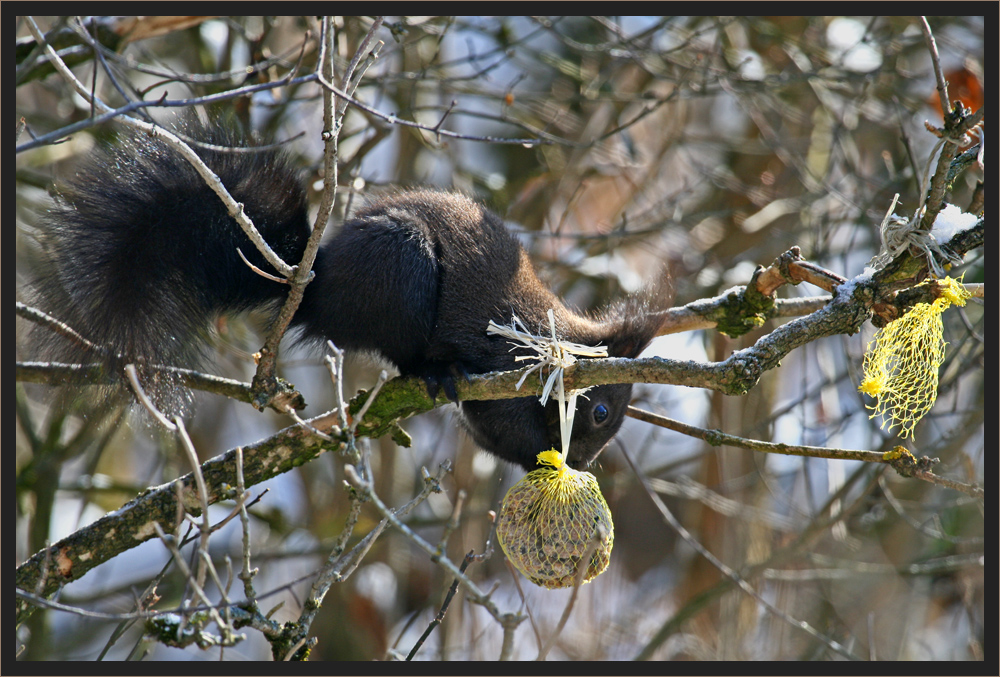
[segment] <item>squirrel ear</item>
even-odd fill
[[[633,307],[630,311],[622,314],[619,318],[614,330],[607,339],[608,355],[615,357],[637,358],[645,350],[655,337],[662,324],[662,313]]]
[[[608,308],[601,316],[606,331],[604,344],[608,346],[608,355],[612,357],[638,357],[649,345],[658,334],[663,325],[664,311],[668,308],[673,297],[668,271],[665,267],[652,283]]]
[[[651,334],[647,339],[645,335],[638,335],[631,333],[625,333],[621,335],[612,337],[608,346],[608,354],[612,357],[617,357],[636,358],[649,345],[653,337]]]
[[[610,325],[611,330],[607,336],[606,342],[609,356],[617,357],[636,358],[645,350],[657,335],[663,323],[664,312],[652,309],[644,299],[634,299],[630,298],[618,308]]]
[[[615,305],[604,316],[610,331],[606,341],[609,356],[632,358],[638,357],[649,345],[657,335],[663,324],[665,310],[669,307],[673,296],[668,273],[665,268],[653,283]]]

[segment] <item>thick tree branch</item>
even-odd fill
[[[156,524],[165,532],[172,532],[177,518],[179,497],[184,511],[199,514],[202,507],[196,492],[194,472],[168,483],[148,489],[124,506],[37,553],[16,568],[16,587],[40,596],[49,596],[65,584],[78,579],[95,567],[130,549],[156,537]],[[331,444],[303,426],[291,426],[262,441],[242,448],[244,486],[249,487],[281,474],[312,460],[331,448]],[[210,505],[231,497],[232,488],[237,486],[237,451],[233,449],[202,464],[200,469],[205,481]],[[307,421],[311,427],[324,432],[331,431],[337,422],[336,414],[329,413]],[[17,599],[17,624],[21,623],[34,608],[25,600]]]

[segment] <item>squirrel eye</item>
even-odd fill
[[[606,406],[602,404],[599,404],[594,407],[593,412],[593,419],[596,424],[601,424],[608,418],[609,414],[608,410]]]

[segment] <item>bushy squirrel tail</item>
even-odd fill
[[[54,207],[44,216],[38,236],[40,266],[33,305],[65,323],[99,348],[98,353],[46,330],[36,332],[43,354],[47,359],[90,363],[104,360],[113,372],[128,364],[197,367],[204,352],[206,331],[216,313],[262,307],[284,298],[288,287],[258,275],[242,261],[236,249],[263,271],[272,270],[205,181],[184,158],[157,138],[128,131],[118,143],[100,148],[59,191]],[[291,265],[298,263],[309,233],[306,197],[297,174],[280,151],[226,147],[241,143],[236,133],[198,129],[196,151],[219,178],[278,255]]]

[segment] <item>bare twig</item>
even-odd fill
[[[935,40],[930,27],[925,16],[920,16],[920,26],[931,57],[942,114],[947,117],[951,107],[948,95],[948,86],[940,64],[940,58]]]
[[[436,546],[432,545],[401,522],[394,512],[384,504],[374,491],[369,481],[363,480],[353,466],[347,465],[345,469],[345,474],[349,483],[363,495],[370,500],[382,515],[396,528],[403,532],[409,540],[423,550],[443,568],[456,577],[467,590],[470,600],[485,607],[494,618],[502,622],[503,615],[490,597],[462,572],[460,568],[443,555]]]
[[[125,369],[129,382],[137,399],[158,423],[166,429],[172,432],[177,431],[177,426],[166,418],[151,401],[145,392],[139,380],[136,368],[134,364],[127,364]]]
[[[128,126],[150,135],[158,137],[184,157],[219,197],[226,206],[231,216],[236,220],[247,235],[272,266],[288,279],[296,272],[276,254],[265,241],[244,211],[242,205],[236,202],[214,173],[188,145],[175,135],[159,126],[128,117],[120,117],[121,121]],[[111,108],[95,97],[91,97],[90,93],[69,69],[55,51],[45,40],[31,16],[26,16],[25,20],[36,41],[45,48],[54,66],[79,95],[92,104],[98,110],[105,114],[112,112]]]
[[[729,579],[771,613],[786,622],[789,626],[803,631],[836,653],[851,660],[860,660],[847,647],[820,632],[806,621],[796,619],[760,595],[745,579],[740,573],[727,565],[710,552],[682,525],[654,491],[649,487],[645,476],[634,464],[629,453],[624,454],[635,476],[664,519],[678,534],[684,541]]]

